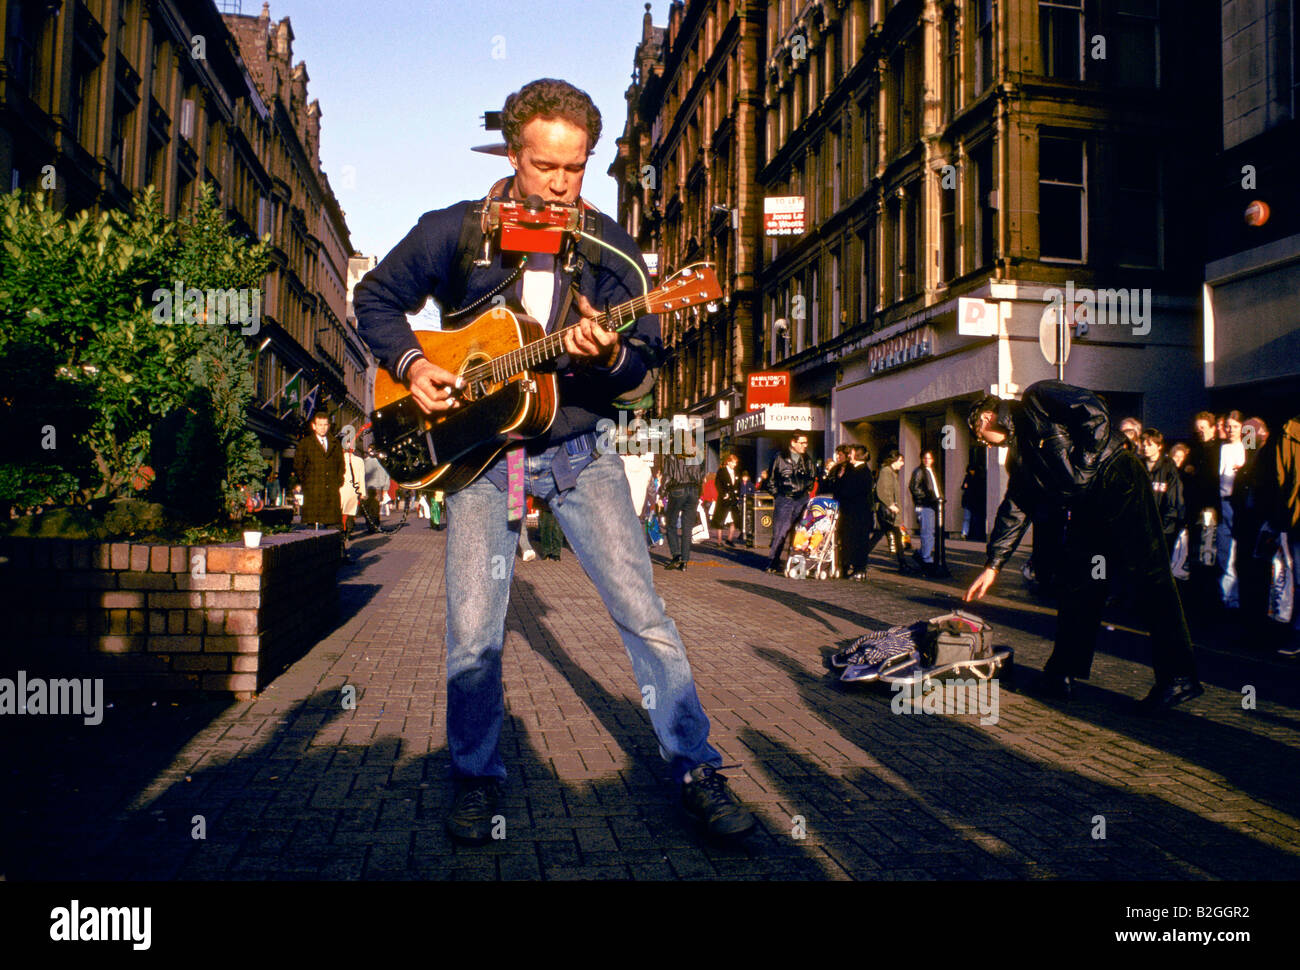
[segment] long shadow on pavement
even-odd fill
[[[902,869],[904,878],[983,878],[987,877],[1120,879],[1205,877],[1251,879],[1295,878],[1300,872],[1300,858],[1156,797],[1139,794],[1036,762],[1003,745],[974,718],[893,714],[892,695],[849,689],[827,689],[825,681],[783,652],[754,646],[754,654],[788,676],[808,709],[858,751],[839,752],[866,762],[839,779],[768,731],[745,730],[741,737],[764,765],[788,766],[769,774],[787,798],[790,813],[804,815],[817,843],[856,877],[883,878]],[[1106,839],[1092,838],[1096,814],[1106,817]]]

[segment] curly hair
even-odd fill
[[[585,92],[562,80],[545,78],[531,82],[507,97],[502,114],[503,131],[507,145],[513,151],[517,152],[523,147],[522,132],[525,125],[536,118],[566,120],[587,131],[589,152],[594,149],[602,130],[601,114],[591,99]]]

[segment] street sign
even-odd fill
[[[996,336],[998,325],[998,304],[974,298],[958,298],[958,334],[962,336]]]
[[[1058,378],[1061,369],[1068,360],[1071,347],[1070,328],[1064,325],[1064,310],[1054,302],[1046,307],[1040,319],[1039,334],[1039,342],[1041,350],[1048,363],[1058,367]]]

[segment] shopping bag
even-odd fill
[[[1187,580],[1190,575],[1187,565],[1189,550],[1189,542],[1187,529],[1183,528],[1178,534],[1171,557],[1171,569],[1175,579]]]

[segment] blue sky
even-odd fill
[[[413,227],[421,213],[484,194],[493,182],[510,171],[506,159],[472,152],[470,147],[500,140],[499,134],[482,129],[483,110],[499,110],[507,94],[539,76],[563,77],[589,93],[602,113],[604,130],[588,169],[583,195],[606,212],[615,212],[616,189],[607,172],[626,118],[625,100],[644,13],[643,0],[551,0],[526,4],[517,0],[372,0],[271,0],[272,23],[289,16],[294,31],[293,60],[307,62],[309,98],[320,100],[322,114],[321,163],[346,214],[354,249],[381,258]],[[666,22],[668,0],[659,0],[651,8],[658,26]],[[243,0],[242,13],[257,15],[261,0]]]

